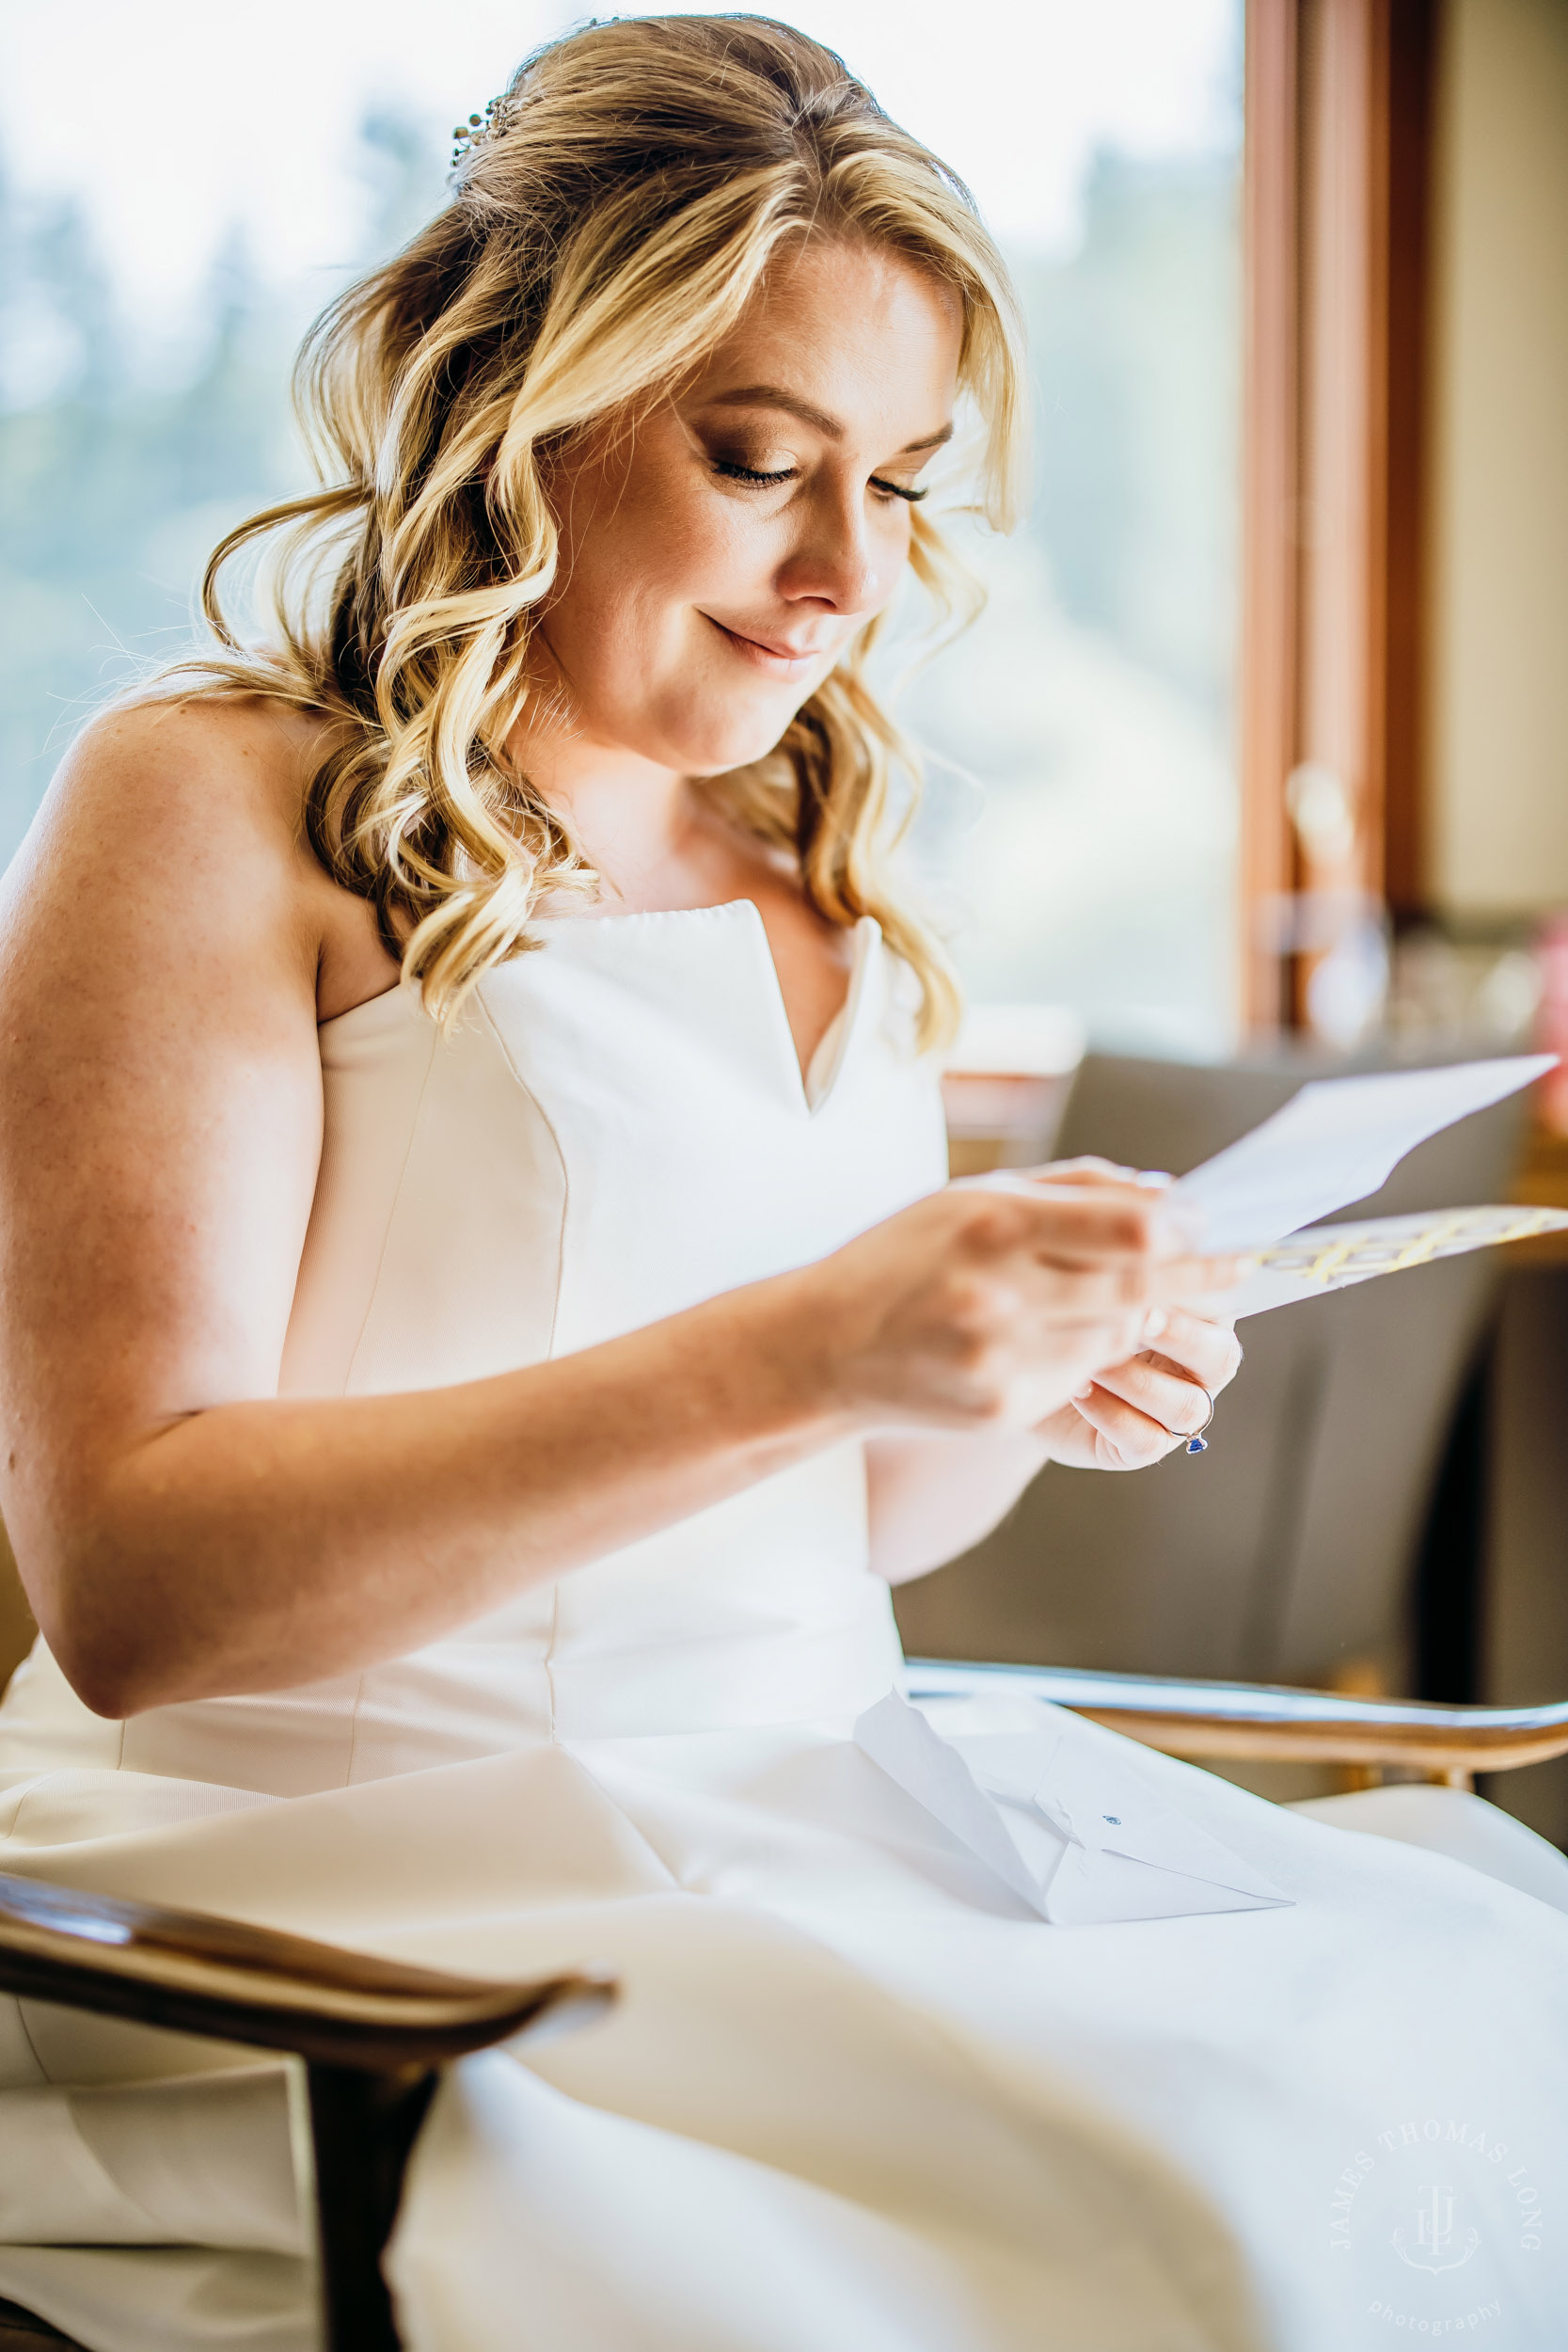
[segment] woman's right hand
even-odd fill
[[[962,1180],[904,1210],[793,1279],[817,1394],[868,1427],[914,1426],[997,1430],[1035,1428],[1102,1369],[1121,1362],[1159,1337],[1167,1305],[1227,1290],[1245,1277],[1246,1260],[1194,1255],[1163,1193],[1116,1171],[1080,1164],[1002,1184]]]

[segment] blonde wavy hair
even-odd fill
[[[444,1025],[488,969],[529,947],[528,922],[542,895],[596,884],[567,826],[508,760],[504,746],[529,694],[529,638],[557,575],[558,533],[544,479],[569,437],[667,395],[735,327],[782,246],[816,235],[890,247],[958,292],[964,314],[959,379],[981,422],[978,501],[997,528],[1014,519],[1022,414],[1021,337],[1007,272],[960,182],[887,116],[832,52],[767,17],[668,17],[593,24],[534,53],[461,146],[449,205],[400,254],[346,292],[310,330],[296,368],[295,399],[322,485],[245,521],[213,554],[202,606],[220,646],[198,662],[202,691],[256,691],[326,717],[325,752],[306,793],[305,826],[315,854],[339,883],[373,902],[386,946]],[[924,1042],[947,1033],[958,1012],[957,986],[941,946],[895,889],[888,859],[901,823],[893,777],[908,750],[865,681],[876,622],[863,628],[767,757],[701,786],[736,824],[795,859],[810,903],[835,925],[870,914],[922,983]],[[219,574],[237,553],[261,542],[269,555],[272,618],[263,642],[246,647],[225,618]],[[915,515],[911,567],[947,612],[962,601],[961,575],[933,523]]]

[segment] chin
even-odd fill
[[[806,692],[787,699],[769,698],[768,702],[719,714],[706,712],[703,722],[669,729],[668,739],[673,755],[671,763],[688,775],[715,776],[746,766],[766,756],[774,748],[815,686]]]

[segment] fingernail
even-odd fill
[[[1157,1170],[1141,1170],[1133,1172],[1132,1179],[1135,1184],[1148,1188],[1162,1189],[1170,1185],[1174,1180],[1168,1172]]]
[[[1165,1330],[1169,1319],[1164,1311],[1156,1309],[1147,1312],[1143,1326],[1142,1336],[1145,1341],[1151,1341]]]
[[[1087,1399],[1093,1394],[1094,1383],[1090,1381],[1073,1392],[1073,1401],[1083,1401]]]

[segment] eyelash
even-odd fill
[[[771,472],[748,468],[736,461],[715,461],[715,469],[721,476],[756,485],[775,485],[797,478],[798,469],[793,469]],[[872,477],[870,487],[911,504],[921,502],[927,495],[927,490],[905,487],[878,477]]]

